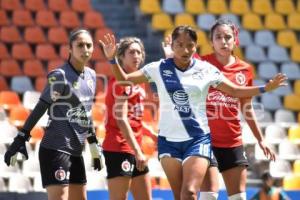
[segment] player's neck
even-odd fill
[[[224,66],[227,66],[233,64],[235,61],[235,57],[231,55],[229,56],[223,56],[216,53],[214,54],[216,59],[216,60]]]
[[[69,61],[77,72],[82,72],[84,69],[85,64],[77,61],[76,60],[71,58]]]

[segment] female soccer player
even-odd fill
[[[82,150],[86,139],[88,140],[92,156],[95,169],[99,170],[102,168],[101,157],[90,114],[95,92],[96,80],[95,71],[85,66],[91,57],[94,48],[92,38],[89,32],[83,29],[79,29],[71,32],[69,39],[69,57],[68,62],[48,74],[48,83],[42,93],[39,101],[26,121],[24,126],[19,132],[5,154],[5,161],[7,165],[13,165],[16,161],[16,156],[18,152],[22,153],[27,159],[28,157],[25,142],[30,140],[30,132],[42,115],[48,110],[49,118],[49,123],[41,142],[39,152],[39,157],[42,181],[43,187],[46,188],[49,200],[86,200],[86,176],[84,163],[82,155]]]
[[[174,196],[176,200],[197,199],[197,192],[200,188],[212,157],[211,146],[210,132],[206,115],[206,99],[209,87],[212,86],[235,97],[249,97],[254,96],[266,91],[271,91],[281,86],[285,85],[286,75],[278,74],[264,86],[254,87],[246,87],[236,86],[223,76],[217,68],[207,62],[202,61],[192,58],[196,51],[197,34],[190,26],[177,26],[172,33],[172,49],[174,52],[174,58],[166,59],[151,63],[143,67],[142,69],[132,73],[124,72],[114,58],[116,51],[115,37],[107,33],[105,41],[99,41],[103,48],[106,56],[113,65],[113,71],[117,79],[121,81],[129,81],[135,83],[140,83],[150,81],[155,82],[158,89],[158,93],[160,101],[160,115],[158,145],[158,154],[163,168],[170,183]]]

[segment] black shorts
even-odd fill
[[[105,159],[105,163],[107,168],[107,179],[114,178],[114,177],[123,176],[136,177],[142,175],[143,175],[149,172],[149,168],[147,167],[142,171],[137,170],[136,165],[135,156],[129,153],[117,152],[103,151]]]
[[[85,168],[84,164],[83,157],[73,156],[56,150],[48,149],[40,146],[39,153],[39,157],[41,173],[43,187],[50,185],[57,185],[80,184],[86,184],[86,177]]]
[[[218,164],[218,168],[220,172],[233,168],[237,166],[246,166],[246,168],[249,164],[248,159],[247,161],[246,153],[243,146],[242,145],[240,146],[230,148],[226,148],[212,147],[214,155],[216,158]]]

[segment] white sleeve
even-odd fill
[[[160,74],[159,69],[161,61],[155,61],[157,62],[152,62],[146,65],[142,68],[140,69],[147,78],[149,82],[157,82],[157,81],[159,78]]]
[[[224,78],[224,76],[219,69],[218,69],[213,65],[207,62],[208,76],[209,77],[211,86],[215,88],[216,87],[221,83],[223,82]]]

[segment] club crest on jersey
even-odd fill
[[[189,100],[188,94],[183,90],[178,90],[174,92],[172,96],[173,100],[175,103],[176,104],[174,109],[179,111],[182,112],[188,113],[190,112],[190,108],[188,104]]]
[[[129,161],[127,160],[123,161],[121,164],[121,168],[124,172],[128,172],[132,170],[131,167],[131,165]]]
[[[171,77],[173,74],[174,73],[170,70],[163,70],[163,76]]]
[[[204,76],[204,73],[201,71],[197,71],[192,74],[192,78],[195,79],[202,80]]]
[[[73,87],[73,88],[77,90],[77,88],[78,90],[80,86],[79,82],[75,81],[75,83],[74,81],[72,85]]]
[[[64,169],[60,168],[57,170],[56,169],[54,176],[55,174],[55,178],[59,181],[62,181],[66,179],[66,173]]]
[[[236,77],[236,82],[241,85],[244,85],[246,81],[246,79],[245,75],[241,72],[240,72],[236,74],[235,79]]]

